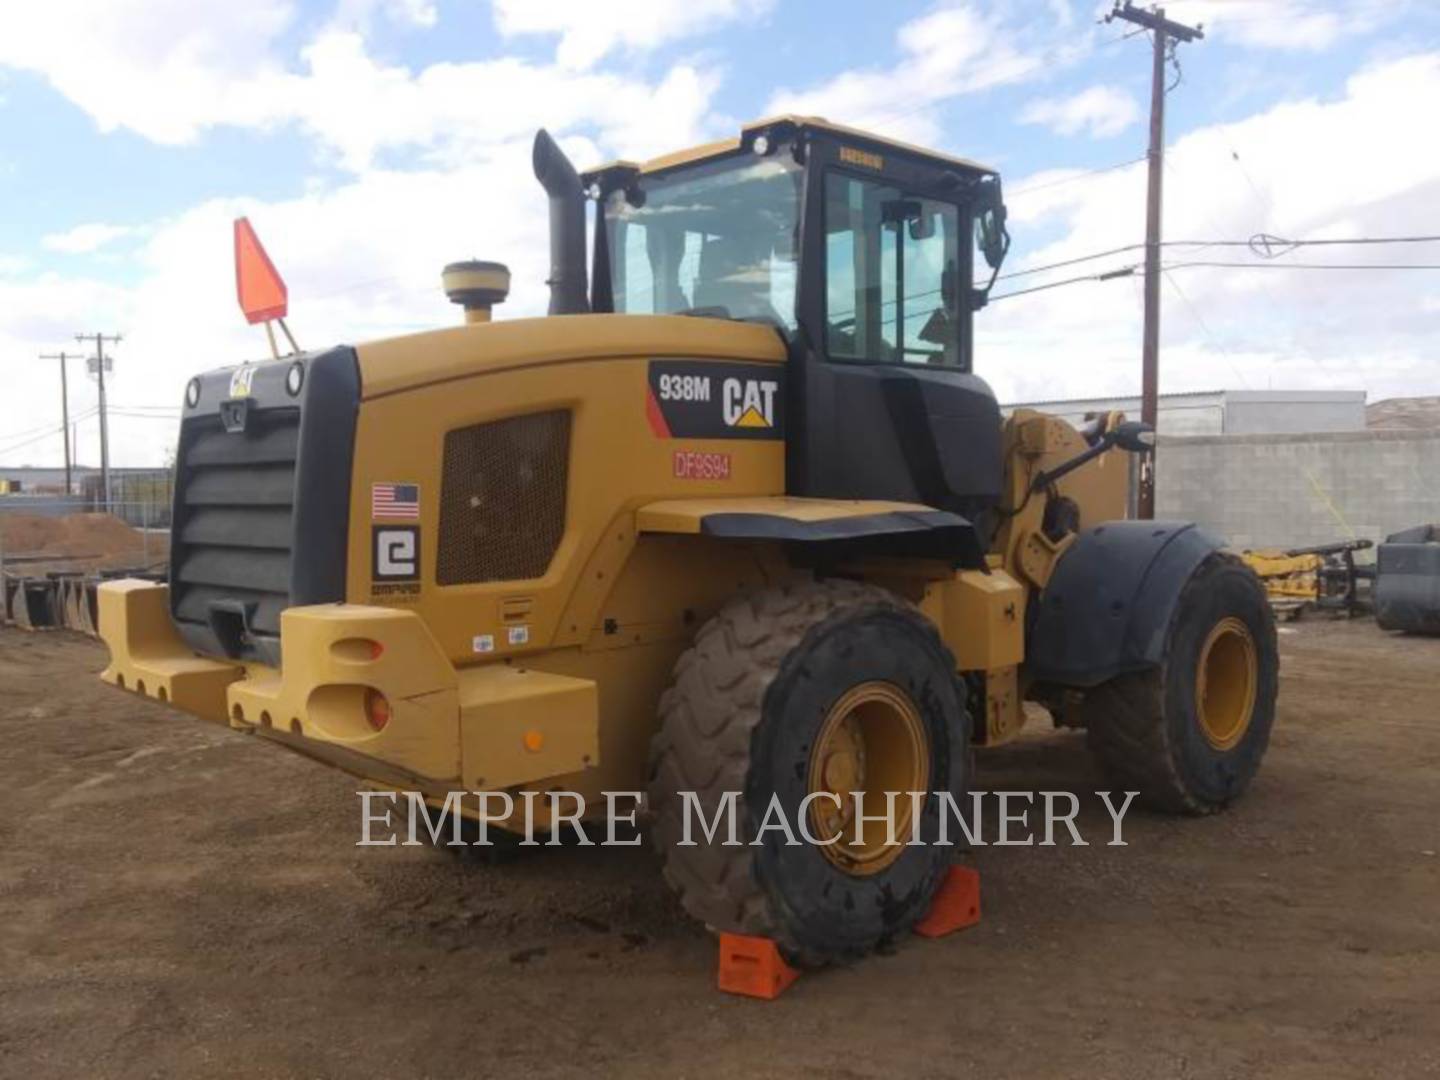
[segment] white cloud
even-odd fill
[[[1191,25],[1203,22],[1207,35],[1222,41],[1249,47],[1290,51],[1322,51],[1354,35],[1373,30],[1398,14],[1403,7],[1388,0],[1344,0],[1327,7],[1318,5],[1312,0],[1182,0],[1167,12],[1170,17]]]
[[[1283,102],[1237,123],[1200,128],[1177,139],[1166,154],[1165,237],[1175,240],[1243,239],[1261,230],[1292,238],[1413,234],[1440,197],[1440,145],[1425,139],[1395,140],[1394,117],[1412,111],[1417,101],[1440,100],[1440,52],[1373,65],[1351,77],[1337,99]],[[1422,306],[1435,289],[1431,272],[1304,271],[1271,268],[1290,263],[1434,262],[1420,248],[1309,248],[1257,269],[1177,268],[1163,284],[1162,391],[1247,387],[1363,387],[1379,397],[1421,392],[1433,384],[1433,327]],[[1008,400],[1137,391],[1139,375],[1139,275],[1128,280],[1077,284],[997,302],[978,317],[979,368]],[[1057,185],[1063,171],[1016,179],[1009,186],[1017,256],[1007,270],[1048,264],[1142,240],[1145,166],[1138,165]],[[1135,252],[998,283],[996,294],[1139,262]],[[1198,249],[1167,247],[1164,263],[1247,261],[1246,249]],[[1027,236],[1055,236],[1059,238],[1037,249],[1027,245]]]
[[[1013,43],[1015,36],[990,17],[982,16],[972,5],[941,9],[901,25],[895,37],[901,58],[890,68],[875,67],[846,72],[806,91],[782,89],[770,97],[765,114],[788,113],[823,116],[834,122],[873,128],[890,136],[926,144],[937,142],[940,132],[932,107],[950,98],[1024,80],[1037,74],[1046,62],[1040,52],[1021,52]]]
[[[765,113],[794,112],[883,132],[889,137],[934,146],[943,137],[936,107],[954,97],[1038,78],[1052,65],[1070,57],[1071,45],[1053,45],[1053,36],[1038,26],[1019,27],[1001,21],[1018,9],[998,6],[986,14],[977,3],[968,3],[940,9],[902,24],[895,34],[900,56],[892,66],[854,69],[807,89],[781,89],[770,97]],[[1017,41],[1030,43],[1031,49],[1017,48]]]
[[[44,237],[43,248],[66,254],[92,253],[120,239],[133,239],[137,283],[127,289],[76,276],[31,276],[31,262],[7,255],[0,265],[0,355],[27,355],[68,343],[81,322],[126,331],[116,357],[112,399],[125,404],[171,404],[200,355],[227,360],[263,354],[264,338],[244,325],[235,307],[230,246],[231,220],[242,212],[251,217],[292,288],[292,325],[303,344],[390,336],[456,320],[437,283],[447,261],[475,255],[509,262],[516,288],[502,315],[543,312],[546,214],[542,195],[531,173],[528,142],[536,127],[549,126],[581,167],[615,156],[642,157],[703,140],[718,72],[679,62],[654,80],[576,66],[536,63],[509,57],[408,68],[373,56],[366,34],[378,17],[422,27],[434,17],[430,3],[364,0],[343,3],[300,51],[298,65],[280,62],[278,41],[295,17],[288,2],[260,0],[241,15],[179,0],[123,0],[92,6],[60,0],[42,10],[29,7],[0,45],[0,64],[41,73],[107,131],[123,127],[163,144],[192,141],[208,127],[297,125],[356,175],[338,186],[307,185],[305,196],[272,203],[219,199],[138,228],[90,223]],[[757,13],[769,5],[761,0],[701,4],[619,32],[601,51],[648,48],[737,12]],[[117,417],[112,429],[116,462],[158,462],[171,435],[155,421]],[[58,410],[52,373],[29,365],[5,371],[5,393],[35,403],[24,424]],[[15,451],[29,461],[58,456],[59,436]],[[404,171],[379,165],[391,151],[407,151]],[[598,22],[567,48],[595,48]],[[90,390],[76,379],[76,412],[83,410]],[[21,416],[0,414],[0,431],[15,430]]]
[[[269,118],[257,115],[242,88],[275,82],[281,74],[271,49],[295,16],[288,0],[254,0],[244,3],[200,3],[193,0],[48,0],[44,3],[7,5],[0,43],[0,65],[37,73],[93,118],[103,132],[126,127],[156,142],[174,144],[189,141],[204,127],[216,123],[253,123]]]
[[[548,266],[544,194],[530,171],[529,140],[505,143],[465,166],[403,171],[375,169],[339,188],[275,202],[241,199],[211,200],[155,224],[133,256],[140,280],[132,287],[117,287],[81,277],[54,274],[19,280],[0,277],[0,356],[22,357],[71,346],[77,330],[121,331],[109,399],[119,405],[176,405],[187,377],[204,367],[268,355],[264,334],[246,325],[236,305],[231,248],[232,220],[248,214],[290,288],[290,325],[303,347],[351,343],[458,323],[460,311],[445,300],[439,272],[447,262],[470,257],[495,258],[511,266],[515,289],[498,313],[504,317],[544,313],[547,296],[543,282]],[[30,402],[23,414],[0,414],[0,450],[12,443],[11,433],[60,422],[57,381],[52,367],[6,365],[3,399]],[[119,464],[159,463],[174,433],[164,422],[121,416],[112,425],[112,459]],[[5,463],[59,459],[59,435],[0,456]],[[94,388],[77,374],[72,368],[72,413],[94,405]],[[87,420],[81,431],[82,458],[93,462],[94,420]],[[584,140],[564,140],[567,153],[591,160],[595,149]]]
[[[559,36],[556,58],[562,66],[584,70],[615,50],[649,51],[667,42],[699,34],[731,21],[759,19],[767,13],[775,0],[610,0],[601,3],[594,0],[493,0],[495,27],[506,37],[536,34]]]
[[[332,24],[341,28],[368,31],[376,14],[382,15],[392,23],[404,27],[416,29],[432,29],[438,22],[438,11],[432,0],[339,0]]]
[[[1124,131],[1140,117],[1139,105],[1129,93],[1116,87],[1097,85],[1069,97],[1040,99],[1031,103],[1019,115],[1019,123],[1042,125],[1059,134],[1069,136],[1085,131],[1095,138],[1111,137]]]
[[[544,126],[561,131],[594,125],[607,148],[625,154],[650,153],[695,140],[718,75],[689,63],[677,64],[658,81],[502,57],[481,61],[436,63],[417,71],[373,57],[362,29],[375,3],[365,0],[349,5],[300,50],[300,65],[289,67],[278,59],[277,42],[295,15],[283,0],[210,6],[183,0],[116,0],[99,5],[59,0],[25,8],[0,37],[0,65],[39,72],[107,131],[124,127],[158,143],[187,144],[211,127],[230,126],[263,129],[292,123],[311,135],[345,167],[360,173],[384,151],[420,151],[448,161],[464,161],[494,144]],[[710,20],[759,1],[720,5],[706,1],[694,6]],[[661,27],[622,39],[648,43],[668,27],[692,25],[668,16]],[[429,4],[405,3],[397,9],[422,21],[429,18]]]
[[[94,252],[106,245],[133,234],[135,230],[130,227],[96,223],[88,223],[73,227],[65,232],[46,235],[41,242],[46,249],[64,254],[86,254]]]
[[[538,314],[545,309],[546,217],[543,195],[532,175],[529,148],[535,127],[548,126],[582,168],[615,156],[644,157],[713,136],[710,102],[720,75],[692,63],[679,63],[652,79],[504,57],[411,69],[373,56],[362,30],[376,15],[395,18],[395,5],[356,2],[320,27],[290,68],[276,61],[278,38],[293,14],[276,0],[258,0],[249,19],[191,18],[189,4],[156,3],[116,0],[129,17],[102,18],[79,34],[83,64],[63,55],[68,22],[83,21],[75,4],[60,0],[0,40],[0,63],[41,72],[107,130],[122,126],[159,142],[185,142],[215,123],[250,126],[297,125],[355,174],[348,182],[307,184],[300,197],[271,202],[240,198],[214,200],[164,219],[127,228],[92,222],[42,240],[47,250],[89,253],[122,238],[133,241],[127,288],[73,275],[35,274],[31,263],[6,255],[0,270],[0,355],[25,356],[67,345],[76,331],[96,326],[125,332],[117,357],[111,399],[126,405],[170,405],[196,367],[264,355],[264,336],[244,324],[234,300],[230,221],[249,214],[291,288],[291,325],[304,346],[370,339],[455,323],[458,317],[439,289],[439,271],[446,262],[473,256],[505,260],[513,271],[514,293],[500,315]],[[53,370],[15,364],[4,371],[4,397],[34,403],[23,415],[0,411],[0,452],[9,445],[8,435],[60,417]],[[159,462],[173,433],[156,421],[118,416],[112,425],[113,459],[120,463]],[[2,455],[6,462],[59,457],[59,435]],[[216,51],[227,33],[250,62],[236,65]],[[72,380],[77,414],[94,401],[83,378]],[[403,168],[386,165],[396,150],[405,150]],[[82,427],[82,447],[94,440]]]
[[[478,150],[546,126],[557,132],[594,125],[607,148],[622,154],[650,153],[696,140],[717,77],[687,64],[676,65],[657,85],[604,72],[574,72],[508,57],[460,64],[438,63],[415,73],[399,65],[386,65],[372,58],[359,34],[329,31],[302,51],[309,74],[272,87],[275,96],[262,102],[272,115],[290,115],[317,139],[335,149],[343,165],[359,173],[382,151],[417,148],[446,161],[466,161]]]

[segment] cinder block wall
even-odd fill
[[[1364,431],[1360,432],[1160,438],[1157,448],[1157,518],[1194,520],[1222,535],[1236,548],[1304,546],[1358,537],[1380,541],[1385,535],[1415,525],[1440,521],[1440,431]]]

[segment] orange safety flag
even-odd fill
[[[247,321],[251,324],[284,317],[288,309],[288,290],[247,218],[241,217],[234,221],[234,240],[237,298]]]

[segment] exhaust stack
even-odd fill
[[[578,174],[569,160],[548,133],[542,128],[536,134],[532,156],[535,175],[548,193],[551,267],[547,282],[551,290],[549,315],[588,313],[584,197]]]

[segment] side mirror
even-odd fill
[[[973,211],[976,244],[991,269],[997,272],[1009,250],[1010,238],[1006,227],[1007,213],[998,177],[988,177],[977,185]]]
[[[1115,427],[1108,435],[1115,446],[1132,453],[1146,453],[1152,451],[1155,445],[1155,432],[1151,426],[1139,421],[1124,421]]]
[[[986,209],[976,220],[977,245],[985,259],[988,266],[997,270],[1003,261],[1009,245],[1009,237],[1004,224],[1005,207]]]

